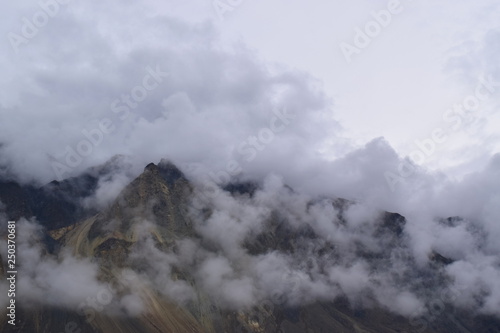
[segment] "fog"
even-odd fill
[[[144,272],[132,272],[123,280],[128,292],[117,295],[116,290],[98,281],[96,264],[65,252],[58,258],[46,257],[35,239],[39,232],[36,220],[19,222],[19,257],[25,270],[18,280],[20,302],[79,308],[87,295],[107,294],[106,311],[136,315],[144,310],[137,280],[143,280],[174,301],[184,305],[197,298],[191,282],[171,279],[172,266],[181,267],[191,273],[196,285],[225,308],[243,308],[262,303],[297,305],[345,297],[358,306],[379,306],[406,316],[419,316],[436,297],[427,288],[420,275],[429,273],[429,282],[454,305],[480,313],[500,315],[500,242],[500,160],[495,107],[498,103],[497,81],[500,77],[497,59],[499,30],[481,27],[471,42],[466,38],[450,52],[443,70],[463,80],[461,102],[475,87],[480,76],[493,82],[482,114],[473,110],[449,114],[437,123],[429,121],[429,129],[444,129],[447,139],[441,135],[419,140],[421,149],[415,154],[405,154],[384,136],[362,141],[349,136],[337,113],[344,105],[336,103],[335,92],[326,92],[321,81],[301,69],[269,61],[243,41],[227,44],[219,26],[210,20],[192,20],[158,11],[158,5],[103,3],[94,0],[60,6],[48,23],[28,42],[3,44],[8,50],[0,56],[4,76],[0,81],[0,178],[40,185],[78,175],[117,156],[119,168],[100,178],[97,190],[80,204],[104,210],[147,164],[167,158],[183,171],[195,188],[189,215],[200,238],[179,241],[177,254],[158,251],[149,235],[147,220],[140,225],[145,231],[130,259],[145,264]],[[275,213],[294,231],[308,225],[318,237],[301,241],[295,254],[275,250],[260,254],[250,254],[245,244],[268,227]],[[396,212],[407,218],[401,236],[377,231],[383,211]],[[261,185],[253,196],[232,196],[218,187],[233,181],[252,181]],[[445,144],[456,161],[445,169],[419,162],[427,158],[439,159]],[[34,5],[8,3],[5,10],[23,18],[41,9]],[[342,213],[345,220],[339,221],[340,210],[327,200],[341,197],[352,202]],[[454,262],[436,269],[431,258],[436,252]],[[360,254],[365,251],[382,254],[378,262]],[[334,245],[335,250],[319,256],[318,249]],[[0,26],[7,33],[14,21],[6,20]],[[208,219],[202,212],[206,206],[213,211]],[[366,126],[367,119],[359,117],[360,126]],[[0,292],[5,292],[6,283],[0,283]],[[489,7],[485,0],[480,9]],[[435,17],[431,24],[440,26]],[[361,100],[366,92],[358,91]]]

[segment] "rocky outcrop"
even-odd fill
[[[127,270],[146,272],[148,268],[132,255],[146,243],[153,244],[154,250],[165,254],[176,253],[179,240],[201,240],[188,213],[194,189],[181,171],[169,161],[162,161],[157,165],[152,163],[146,166],[143,172],[127,186],[110,206],[100,212],[80,211],[75,202],[65,197],[81,198],[95,190],[97,178],[87,175],[59,183],[54,182],[40,189],[27,189],[14,183],[0,183],[0,197],[8,216],[17,217],[39,214],[53,239],[41,245],[53,248],[46,254],[57,257],[61,250],[71,250],[76,257],[89,259],[98,265],[100,280],[113,286],[118,294],[126,294],[129,287],[118,278]],[[224,307],[198,287],[191,271],[174,265],[166,274],[174,281],[183,281],[197,292],[192,300],[180,304],[146,284],[140,286],[141,299],[148,310],[140,315],[97,313],[91,322],[74,310],[49,307],[20,308],[18,315],[22,320],[19,326],[13,327],[0,320],[0,331],[5,332],[171,332],[298,332],[341,332],[378,333],[411,332],[417,329],[408,319],[378,307],[363,308],[349,303],[343,296],[332,302],[316,302],[299,306],[292,306],[278,299],[235,310]],[[319,236],[309,224],[291,227],[284,214],[275,210],[264,224],[264,230],[244,240],[244,248],[252,257],[274,251],[298,256],[314,255],[331,263],[339,259],[335,242],[324,242],[313,250],[306,246]],[[379,252],[356,244],[353,249],[373,267],[383,267],[390,258],[392,248],[397,246],[404,237],[405,218],[397,213],[382,212],[374,222],[373,232],[385,249]],[[500,322],[494,318],[463,314],[452,318],[442,313],[426,328],[426,332],[500,332]],[[253,196],[258,189],[257,183],[228,184],[224,189],[233,196]],[[325,199],[338,213],[335,223],[346,224],[345,210],[354,203],[343,199]],[[452,261],[436,252],[429,255],[436,267],[430,267],[429,275]],[[39,198],[43,203],[33,204],[33,198]],[[453,218],[443,222],[454,223],[459,219]]]

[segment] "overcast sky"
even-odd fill
[[[0,139],[4,144],[3,160],[24,177],[31,175],[44,181],[76,173],[89,166],[104,162],[116,153],[143,155],[144,160],[168,157],[180,161],[209,163],[205,155],[209,149],[213,160],[231,160],[238,145],[263,128],[270,109],[294,105],[302,117],[281,133],[262,154],[283,152],[285,145],[301,145],[294,149],[329,161],[342,156],[381,136],[402,157],[408,156],[417,164],[445,171],[452,177],[483,168],[492,154],[499,152],[497,107],[500,87],[494,83],[500,80],[495,56],[498,48],[498,6],[495,1],[483,0],[472,3],[465,1],[316,1],[312,4],[302,1],[197,1],[186,3],[179,1],[144,1],[137,3],[59,1],[29,1],[5,5],[0,26],[4,38],[1,44],[1,124]],[[74,167],[65,161],[71,147],[76,151],[84,137],[81,130],[91,134],[105,117],[112,130],[92,147],[80,146],[90,152],[74,159]],[[131,116],[124,120],[117,108],[128,106],[120,98],[142,84],[148,73],[148,69],[161,69],[161,83],[152,90],[136,89],[140,102],[129,101]],[[276,97],[288,83],[296,88],[280,101]],[[468,101],[473,104],[470,111],[453,107]],[[54,170],[54,161],[63,163],[69,169]],[[478,88],[483,95],[481,99],[475,98]]]
[[[280,61],[294,67],[306,70],[322,81],[326,92],[335,99],[334,113],[351,136],[361,143],[374,137],[383,136],[402,154],[407,154],[416,148],[413,140],[422,140],[430,136],[433,129],[444,126],[442,117],[446,110],[472,94],[480,76],[495,75],[493,55],[498,44],[495,40],[498,27],[498,4],[494,1],[400,1],[316,1],[312,4],[301,1],[275,1],[244,3],[241,9],[227,15],[227,20],[221,23],[224,32],[233,36],[238,35],[268,59]],[[355,46],[356,27],[364,30],[374,18],[373,14],[389,9],[391,3],[400,4],[395,12],[365,48],[360,48],[360,53],[351,55],[351,62],[347,63],[340,46],[344,42]],[[483,103],[480,108],[481,114],[490,121],[489,135],[497,125],[489,114],[494,111],[494,104]],[[443,166],[448,164],[436,155],[431,161]],[[450,139],[450,145],[441,149],[450,154],[454,146]],[[452,156],[445,154],[450,163],[458,161]],[[487,148],[498,151],[498,144]]]

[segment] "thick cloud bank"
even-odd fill
[[[178,302],[189,302],[196,295],[189,284],[169,279],[173,266],[185,267],[204,290],[227,307],[244,307],[275,297],[294,305],[319,300],[332,300],[345,294],[353,303],[364,305],[380,304],[394,312],[409,316],[421,314],[434,296],[426,288],[427,282],[447,295],[447,300],[463,308],[500,316],[500,242],[500,155],[466,153],[461,145],[454,150],[464,161],[453,168],[471,171],[460,178],[451,177],[445,170],[429,170],[410,158],[399,155],[384,138],[375,138],[360,146],[344,136],[341,125],[334,119],[335,104],[308,73],[265,62],[243,43],[228,46],[220,41],[217,29],[211,22],[189,23],[150,6],[92,1],[60,3],[47,23],[33,31],[33,18],[42,9],[37,5],[5,4],[5,11],[27,20],[7,20],[0,25],[9,37],[0,58],[3,75],[0,79],[0,175],[39,184],[76,175],[92,166],[104,163],[117,154],[129,156],[129,170],[101,180],[95,196],[87,198],[83,205],[105,207],[146,164],[167,157],[179,166],[195,186],[197,192],[191,213],[202,239],[180,241],[178,254],[167,254],[157,250],[147,236],[131,258],[154,261],[145,272],[152,285]],[[100,284],[94,264],[65,254],[60,260],[43,259],[38,248],[26,239],[22,256],[30,269],[19,281],[19,287],[31,290],[25,302],[36,299],[55,306],[78,306],[86,294],[98,295],[103,288],[113,296],[116,291]],[[302,250],[294,256],[277,251],[251,256],[243,244],[264,230],[273,210],[280,212],[293,229],[307,225],[322,237],[297,245]],[[490,74],[493,81],[500,80],[497,58],[498,30],[478,35],[471,48],[459,49],[447,65],[447,70],[464,78]],[[262,181],[263,187],[252,197],[233,197],[212,185],[236,179]],[[407,220],[399,240],[376,231],[382,210],[401,213]],[[144,305],[133,291],[115,300],[117,312],[140,313]],[[344,211],[345,221],[338,221],[339,210],[322,198],[342,197],[355,202]],[[437,253],[453,261],[438,269],[439,276],[431,276],[432,257]],[[427,141],[421,153],[439,151],[439,140]],[[322,257],[317,250],[334,244],[335,256]],[[36,226],[25,221],[25,233],[36,234]],[[380,253],[380,260],[375,262],[362,253]],[[209,218],[203,217],[203,204],[214,210]],[[488,103],[498,104],[498,92],[493,90]],[[477,118],[479,129],[490,126],[485,118]],[[487,138],[489,147],[499,143],[494,135]]]
[[[0,128],[1,162],[5,173],[15,175],[23,180],[35,179],[44,182],[77,174],[87,167],[102,163],[116,154],[131,155],[143,165],[167,156],[177,162],[203,163],[216,170],[234,169],[231,160],[245,167],[252,162],[256,168],[272,159],[283,162],[278,167],[283,167],[299,154],[306,160],[313,157],[325,140],[336,136],[340,128],[332,118],[332,104],[318,88],[314,80],[304,73],[294,70],[285,70],[266,65],[250,50],[239,44],[229,48],[218,42],[217,33],[210,22],[191,24],[139,5],[128,5],[73,2],[65,6],[26,44],[19,44],[17,53],[9,48],[4,56],[5,66],[16,66],[16,72],[6,69],[11,81],[3,85],[11,92],[2,104]],[[13,14],[20,12],[15,8],[10,8]]]

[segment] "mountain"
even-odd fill
[[[389,305],[380,303],[377,293],[353,282],[353,291],[360,297],[353,297],[345,287],[319,281],[318,277],[345,273],[335,268],[359,257],[364,268],[373,277],[385,270],[396,272],[395,250],[405,247],[405,216],[391,212],[378,212],[367,227],[377,243],[372,245],[359,230],[359,239],[346,243],[335,236],[328,238],[319,232],[314,220],[304,220],[294,209],[299,203],[284,204],[282,200],[295,195],[294,190],[286,186],[276,192],[264,192],[262,183],[230,183],[207,196],[172,163],[164,160],[157,165],[152,163],[123,189],[113,202],[104,208],[89,207],[81,203],[95,192],[101,178],[113,172],[114,167],[95,168],[80,176],[40,187],[21,185],[13,181],[0,181],[0,198],[3,214],[10,220],[35,219],[40,227],[28,235],[19,235],[24,229],[18,228],[18,237],[29,239],[18,242],[19,293],[15,327],[8,323],[5,309],[0,320],[1,332],[326,332],[500,332],[500,320],[494,316],[479,314],[454,305],[452,300],[439,304],[442,308],[417,317],[398,313]],[[408,290],[436,294],[447,282],[443,269],[454,261],[437,252],[429,253],[429,264],[426,268],[410,267],[394,280],[409,285]],[[316,211],[332,212],[337,230],[347,229],[348,211],[355,202],[339,198],[320,198],[306,202],[306,210],[319,220],[325,215],[314,215]],[[41,269],[29,270],[30,255],[54,272],[55,276]],[[295,269],[289,277],[280,267],[283,262]],[[91,293],[78,300],[76,288]],[[0,273],[5,282],[7,268],[3,266]],[[49,291],[41,297],[35,296],[37,290]],[[455,223],[458,218],[448,218],[444,222]],[[335,296],[326,296],[330,288]]]

